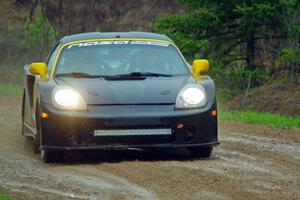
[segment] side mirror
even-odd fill
[[[30,72],[31,73],[35,75],[40,75],[41,79],[42,78],[46,77],[47,69],[46,63],[38,62],[30,64],[29,70]]]
[[[198,76],[201,72],[207,72],[209,69],[209,64],[208,60],[202,59],[198,59],[200,60],[194,60],[192,65],[193,67],[193,74],[194,76]]]

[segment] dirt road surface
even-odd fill
[[[100,152],[74,152],[66,157],[66,162],[57,164],[44,164],[40,159],[39,155],[34,155],[24,150],[23,144],[25,139],[20,136],[20,97],[6,96],[0,95],[0,194],[8,194],[15,199],[126,199],[134,200],[139,199],[181,199],[214,199],[218,200],[237,199],[300,199],[300,129],[284,130],[265,126],[249,125],[233,122],[220,122],[220,137],[221,145],[216,148],[210,159],[191,159],[186,151],[170,152],[157,151],[149,152],[138,150]]]

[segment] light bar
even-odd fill
[[[95,136],[154,136],[167,135],[171,135],[172,133],[171,129],[170,129],[164,128],[166,129],[110,129],[102,130],[104,129],[99,130],[95,130],[94,133]]]

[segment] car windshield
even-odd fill
[[[151,74],[155,73],[163,75],[185,75],[189,74],[188,67],[176,48],[173,45],[161,42],[143,41],[138,41],[134,40],[130,41],[123,41],[102,41],[78,43],[69,45],[63,49],[57,64],[56,71],[56,75],[79,74],[83,74],[105,76],[110,76],[126,74],[133,74],[137,72],[141,74]]]

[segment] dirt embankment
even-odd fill
[[[267,83],[260,87],[250,90],[247,95],[243,94],[236,97],[226,105],[232,109],[252,109],[257,110],[263,112],[269,112],[288,115],[293,116],[300,116],[300,84],[295,83],[294,81],[290,81],[286,83],[282,83],[281,81],[271,81],[271,83]]]
[[[299,129],[285,130],[263,126],[249,125],[233,122],[220,122],[220,137],[221,145],[216,148],[211,158],[206,160],[189,159],[188,152],[182,151],[173,152],[155,151],[147,152],[139,150],[99,152],[82,152],[73,157],[75,152],[66,154],[66,162],[58,164],[43,164],[38,155],[33,155],[23,150],[23,139],[20,135],[20,99],[13,97],[0,96],[0,193],[10,194],[16,199],[171,199],[250,199],[300,199],[300,133]]]

